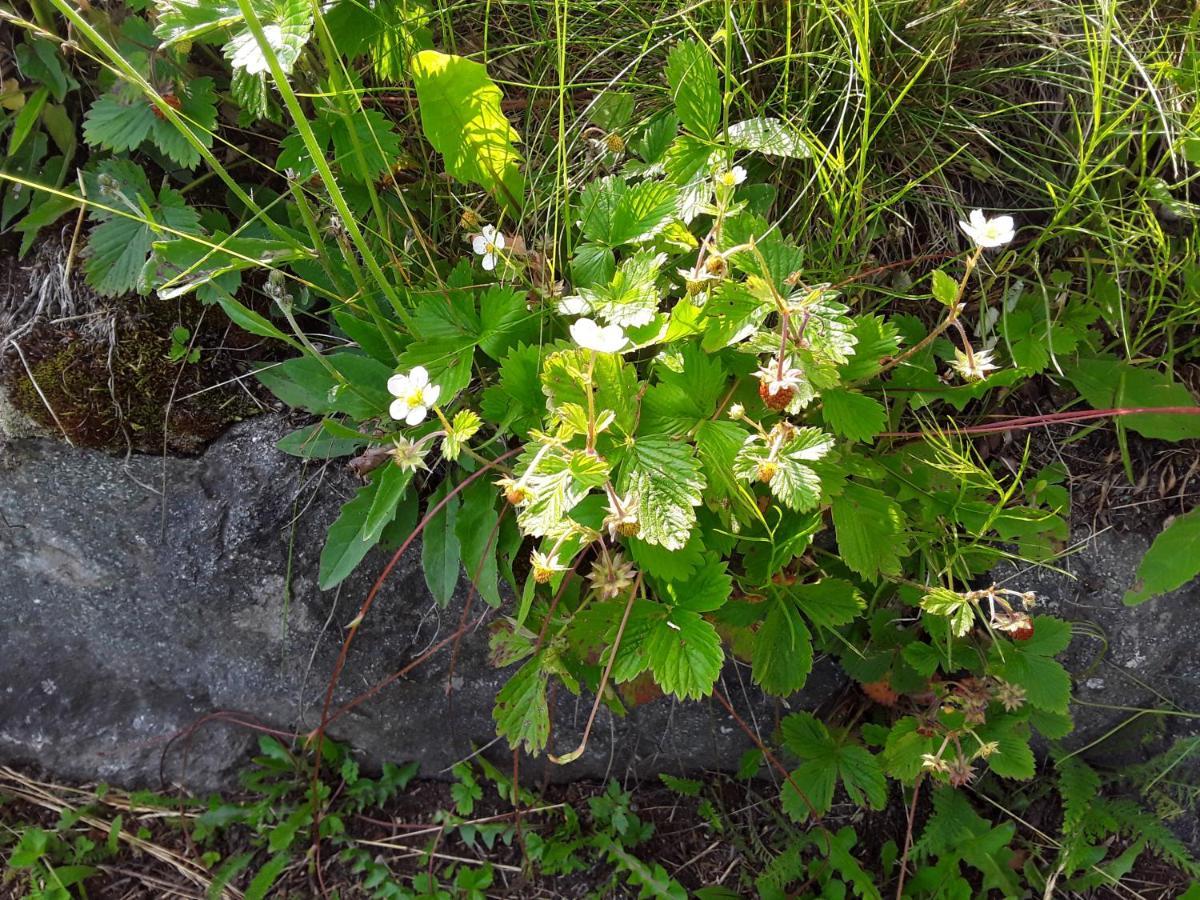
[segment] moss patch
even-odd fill
[[[60,325],[42,323],[20,341],[32,380],[16,355],[4,360],[0,375],[16,408],[54,434],[65,433],[75,445],[114,451],[163,452],[164,440],[169,453],[196,454],[231,423],[259,412],[262,407],[233,378],[246,372],[249,362],[262,357],[261,341],[231,326],[218,309],[206,309],[192,298],[173,302],[137,297],[122,300],[104,313],[112,324],[110,335],[97,336],[94,324],[86,335],[72,329],[73,322]],[[189,363],[171,359],[172,331],[180,325],[196,334],[194,346],[200,349],[199,361]]]

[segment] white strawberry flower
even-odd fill
[[[482,265],[484,269],[490,271],[494,269],[500,257],[499,251],[503,250],[505,246],[505,237],[493,225],[486,225],[481,229],[481,233],[472,238],[472,249],[475,254],[482,256]]]
[[[409,426],[415,426],[424,420],[429,410],[436,402],[441,390],[440,386],[430,383],[427,369],[418,365],[407,374],[395,374],[387,382],[388,391],[396,398],[390,406],[389,412],[393,419],[404,420]]]
[[[959,226],[968,237],[980,248],[986,249],[999,247],[1012,241],[1015,236],[1013,217],[1006,215],[988,219],[981,209],[974,209],[969,216],[969,221],[959,221]]]
[[[589,318],[580,318],[570,326],[570,335],[580,347],[598,352],[613,353],[619,352],[628,345],[628,340],[623,330],[618,325],[601,326]]]
[[[741,166],[735,165],[730,169],[722,171],[716,175],[716,181],[718,185],[727,188],[733,188],[743,183],[746,178],[746,170]]]

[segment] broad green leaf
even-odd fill
[[[330,528],[320,558],[318,582],[321,590],[327,590],[337,585],[348,576],[365,556],[375,543],[362,540],[362,530],[379,488],[379,475],[372,473],[373,477],[370,483],[360,488],[353,499],[343,506],[338,518]]]
[[[412,480],[413,471],[404,469],[389,460],[379,470],[378,487],[362,528],[361,540],[371,544],[378,542],[384,529],[395,517],[397,509]]]
[[[325,429],[322,422],[304,427],[293,431],[277,442],[276,447],[287,454],[307,459],[328,459],[349,455],[368,441],[366,435],[356,438],[333,435]]]
[[[98,147],[116,152],[136,150],[148,136],[155,120],[152,105],[143,98],[130,99],[117,93],[110,93],[102,95],[93,102],[84,117],[83,128],[84,140],[89,146]]]
[[[498,588],[497,544],[499,538],[498,515],[495,508],[497,493],[493,484],[485,477],[476,480],[461,493],[462,506],[454,529],[459,542],[464,569],[467,577],[475,586],[480,596],[492,607],[500,607],[501,598]]]
[[[701,467],[690,444],[663,437],[644,437],[636,440],[626,453],[621,466],[619,489],[623,496],[630,491],[637,497],[640,527],[638,538],[674,551],[685,546],[696,523],[695,507],[701,503],[705,482]]]
[[[767,601],[770,605],[765,619],[755,636],[752,664],[752,680],[769,694],[786,697],[803,687],[812,668],[813,656],[811,633],[791,602],[778,598]]]
[[[1051,657],[1063,650],[1070,641],[1071,631],[1069,623],[1048,616],[1037,616],[1033,618],[1034,634],[1026,641],[996,640],[989,657],[989,668],[997,677],[1023,688],[1029,704],[1037,709],[1062,715],[1068,714],[1071,695],[1071,678],[1064,668]]]
[[[721,123],[722,101],[719,74],[708,50],[695,40],[687,40],[676,45],[668,56],[666,76],[677,115],[686,129],[699,138],[713,138]]]
[[[969,632],[975,621],[975,609],[965,596],[955,591],[939,586],[935,586],[928,590],[920,602],[921,608],[929,614],[946,617],[950,623],[951,633],[957,637],[962,637]]]
[[[681,699],[700,699],[709,695],[720,673],[724,658],[719,638],[714,627],[697,613],[677,606],[666,613],[665,618],[659,618],[645,637],[643,651],[656,681],[663,690]]]
[[[699,613],[703,613],[715,611],[725,604],[732,592],[732,580],[727,571],[726,563],[716,558],[712,558],[698,570],[692,573],[686,579],[667,584],[664,593],[664,599],[670,600],[674,607],[686,609]],[[680,551],[667,551],[675,554]]]
[[[431,593],[441,607],[447,606],[457,586],[461,564],[461,551],[456,526],[460,503],[460,498],[455,494],[430,520],[422,533],[422,560],[426,583]],[[429,498],[427,509],[431,510],[450,494],[452,487],[449,477],[443,481]]]
[[[499,361],[505,358],[513,348],[519,345],[536,343],[540,326],[538,313],[530,310],[525,294],[510,287],[493,284],[479,299],[480,329],[478,344],[481,350],[494,360]]]
[[[899,504],[879,490],[853,482],[847,482],[841,495],[832,499],[832,517],[841,557],[847,566],[864,577],[873,579],[881,575],[899,575],[901,571],[901,557],[909,552],[905,517]]]
[[[637,538],[627,539],[626,546],[638,569],[647,575],[664,582],[685,581],[704,563],[705,549],[702,542],[700,529],[695,529],[691,537],[683,548],[676,550],[668,550],[658,545],[650,544]]]
[[[1182,586],[1200,574],[1200,506],[1185,514],[1177,517],[1157,536],[1138,566],[1136,580],[1124,597],[1124,604],[1134,606]]]
[[[639,251],[622,262],[608,284],[580,288],[580,295],[589,305],[594,315],[608,324],[620,325],[624,328],[639,327],[650,323],[658,309],[660,298],[656,285],[661,266],[666,260],[665,254],[656,254],[649,251]]]
[[[536,754],[546,747],[550,732],[549,712],[546,694],[548,679],[548,674],[542,664],[547,651],[542,651],[524,664],[507,682],[497,695],[493,716],[499,734],[507,739],[509,746],[515,749],[521,745],[529,754]]]
[[[520,138],[501,110],[502,91],[491,81],[483,64],[431,50],[423,50],[412,57],[412,70],[424,133],[435,149],[444,156],[449,173],[460,180],[476,184],[493,193],[510,209],[519,209],[523,202],[524,180],[519,167],[520,158],[514,145]]]
[[[857,441],[872,442],[875,435],[882,431],[886,423],[886,411],[879,401],[867,395],[840,388],[825,390],[821,392],[822,416],[825,422],[836,435]]]
[[[1145,437],[1176,441],[1200,437],[1200,409],[1187,386],[1156,370],[1136,367],[1113,358],[1082,359],[1064,373],[1093,408],[1187,407],[1196,409],[1196,414],[1140,414],[1121,417],[1120,422]]]
[[[36,124],[49,96],[48,88],[42,86],[37,89],[29,96],[13,121],[9,144],[8,155],[11,156],[17,152]]]
[[[1030,745],[1030,728],[1025,718],[1011,715],[989,716],[988,721],[978,728],[978,737],[985,742],[995,742],[999,747],[987,759],[987,766],[1000,777],[1026,780],[1033,778],[1036,772],[1035,758]]]
[[[539,427],[546,410],[546,399],[542,391],[538,373],[541,365],[542,351],[540,347],[520,345],[509,352],[499,366],[499,382],[485,389],[481,403],[481,411],[485,418],[495,424],[505,426],[523,439],[527,438],[530,430]]]
[[[393,123],[380,111],[373,109],[358,109],[349,114],[332,116],[330,132],[334,151],[334,160],[348,179],[361,183],[372,182],[392,169],[401,155],[401,139],[394,129]]]

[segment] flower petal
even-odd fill
[[[497,232],[493,229],[492,243],[496,249],[504,249],[506,245],[506,239],[503,233]]]
[[[482,266],[484,270],[490,271],[494,270],[497,262],[497,255],[493,253],[488,253],[483,256],[482,262]]]
[[[388,379],[387,384],[388,392],[397,397],[403,396],[408,393],[409,383],[408,376],[403,374],[395,374]]]
[[[977,229],[982,229],[986,227],[987,223],[987,219],[982,209],[977,209],[970,211],[969,220],[972,226]]]
[[[396,420],[403,420],[409,413],[409,407],[407,401],[403,399],[396,399],[391,404],[389,408],[390,417]]]
[[[488,252],[488,246],[489,242],[487,238],[481,234],[482,235],[477,235],[472,238],[472,246],[473,252],[477,255],[483,255]]]
[[[409,411],[405,419],[406,423],[411,426],[419,425],[425,419],[427,410],[425,406],[416,406]]]
[[[424,391],[425,406],[430,407],[434,406],[437,400],[440,395],[441,385],[431,384]]]
[[[429,376],[427,370],[422,366],[416,366],[409,372],[409,381],[412,389],[418,389],[423,388],[429,384]]]
[[[484,225],[481,230],[481,235],[487,242],[496,243],[497,231],[494,225]]]

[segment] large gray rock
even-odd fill
[[[315,576],[325,530],[355,485],[340,468],[304,465],[273,448],[286,427],[278,418],[266,417],[239,424],[197,459],[117,458],[44,440],[11,441],[0,455],[0,760],[35,763],[56,776],[158,786],[160,775],[198,790],[227,785],[254,745],[255,734],[238,721],[303,733],[314,725],[343,634],[385,558],[376,554],[335,592],[319,592]],[[368,764],[419,759],[424,774],[433,776],[495,738],[490,709],[505,676],[487,663],[487,624],[463,638],[448,698],[449,653],[443,652],[336,722],[329,734],[356,747]],[[549,774],[557,779],[731,768],[751,742],[716,703],[680,704],[661,698],[618,720],[602,708],[585,757]],[[458,625],[463,595],[440,611],[425,589],[417,552],[410,551],[391,576],[353,646],[337,699],[348,699],[399,669]],[[561,753],[576,744],[592,701],[559,689],[553,742]],[[772,707],[748,688],[748,676],[731,667],[725,674],[726,692],[766,736],[774,725]],[[795,705],[814,705],[838,688],[832,666],[817,670]],[[512,758],[498,742],[484,752],[498,761]],[[548,764],[527,760],[523,773]]]
[[[993,574],[1004,587],[1037,592],[1042,610],[1073,623],[1073,641],[1059,660],[1072,674],[1075,684],[1072,714],[1077,728],[1063,743],[1073,749],[1088,747],[1096,761],[1108,766],[1142,762],[1170,739],[1200,733],[1200,720],[1172,714],[1179,711],[1200,714],[1200,579],[1135,607],[1125,606],[1122,596],[1134,584],[1136,571],[1155,534],[1108,529],[1092,536],[1074,534],[1072,545],[1080,548],[1054,564],[1061,572],[1046,568],[1002,566]]]

